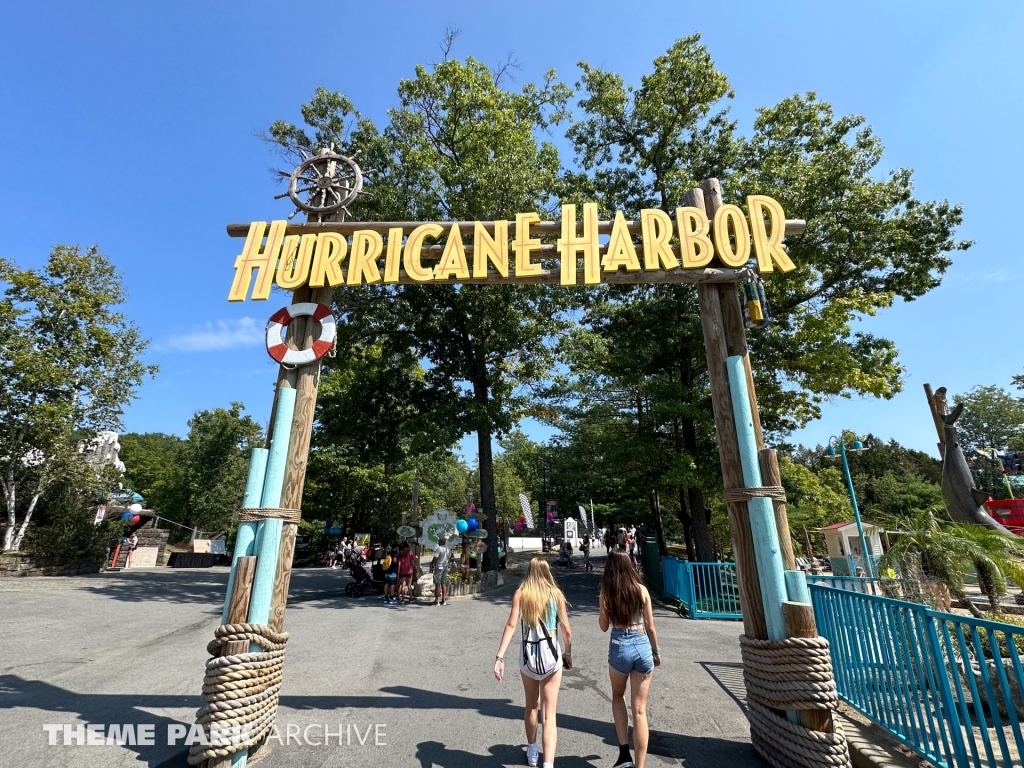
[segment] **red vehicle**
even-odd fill
[[[1024,534],[1024,499],[990,500],[984,504],[994,519],[1008,529],[1019,536]]]

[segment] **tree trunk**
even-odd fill
[[[708,517],[705,512],[703,494],[701,488],[691,487],[688,491],[689,506],[694,529],[697,562],[714,562],[716,559],[713,547],[711,542]]]
[[[998,592],[994,576],[990,568],[985,563],[975,562],[975,568],[978,576],[979,586],[988,598],[990,612],[999,612],[999,600],[1000,596]]]
[[[687,511],[686,492],[685,486],[681,485],[678,488],[680,508],[678,516],[684,530],[684,537],[687,553],[687,560],[691,562],[696,562],[696,557],[693,537],[692,518],[691,514]]]
[[[660,505],[660,499],[657,490],[652,490],[650,498],[652,513],[659,552],[659,556],[663,557],[668,556],[666,539]]]
[[[690,487],[688,493],[689,509],[693,523],[697,562],[715,562],[715,555],[711,543],[708,522],[704,512],[704,502],[702,490],[696,487]],[[694,420],[683,418],[682,423],[685,448],[695,456],[697,447],[696,426]]]
[[[12,551],[19,551],[27,530],[27,528],[32,518],[35,508],[43,490],[42,485],[40,485],[30,502],[21,525],[13,542]]]
[[[490,423],[479,426],[477,433],[478,439],[478,457],[480,484],[480,503],[482,511],[486,518],[483,522],[484,528],[488,533],[486,541],[488,546],[483,556],[483,571],[497,571],[499,566],[497,547],[498,543],[497,532],[497,515],[493,473],[492,436]]]
[[[16,487],[13,478],[13,470],[8,473],[8,476],[4,484],[5,499],[7,508],[7,527],[5,531],[5,536],[3,550],[5,552],[12,550],[15,533],[16,521]]]

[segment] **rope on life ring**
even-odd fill
[[[327,355],[334,347],[336,336],[336,323],[329,307],[321,303],[305,302],[291,305],[283,308],[271,316],[266,327],[266,345],[268,353],[274,360],[284,365],[295,366],[313,363]],[[284,330],[296,317],[309,316],[321,323],[320,335],[309,348],[301,350],[290,349],[282,340]]]

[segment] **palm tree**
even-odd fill
[[[991,612],[998,612],[1000,597],[1006,593],[1006,577],[1010,578],[1019,586],[1024,587],[1024,564],[1020,561],[1024,554],[1024,542],[998,531],[982,526],[970,524],[957,524],[950,526],[951,533],[962,540],[964,556],[969,557],[978,575],[979,585],[988,598]]]
[[[887,527],[897,535],[893,544],[879,560],[879,572],[890,570],[901,580],[921,582],[928,577],[944,585],[952,596],[964,603],[973,615],[982,617],[982,613],[968,598],[964,589],[964,573],[972,562],[965,554],[964,540],[953,533],[936,514],[936,507],[909,511],[888,516],[886,521]]]
[[[984,613],[967,597],[964,587],[964,574],[972,565],[978,574],[980,586],[988,598],[991,612],[998,611],[999,596],[1006,592],[1006,577],[1010,578],[1019,585],[1024,585],[1024,566],[1020,559],[1024,554],[1024,544],[997,531],[978,525],[956,524],[940,519],[936,513],[942,508],[930,508],[893,515],[886,520],[887,526],[897,534],[894,545],[881,557],[879,565],[881,570],[890,569],[901,579],[920,581],[927,576],[943,584],[975,617],[982,618]]]

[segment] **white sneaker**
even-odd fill
[[[537,768],[539,759],[539,745],[534,744],[532,745],[527,745],[526,754],[527,752],[527,765],[531,768]]]

